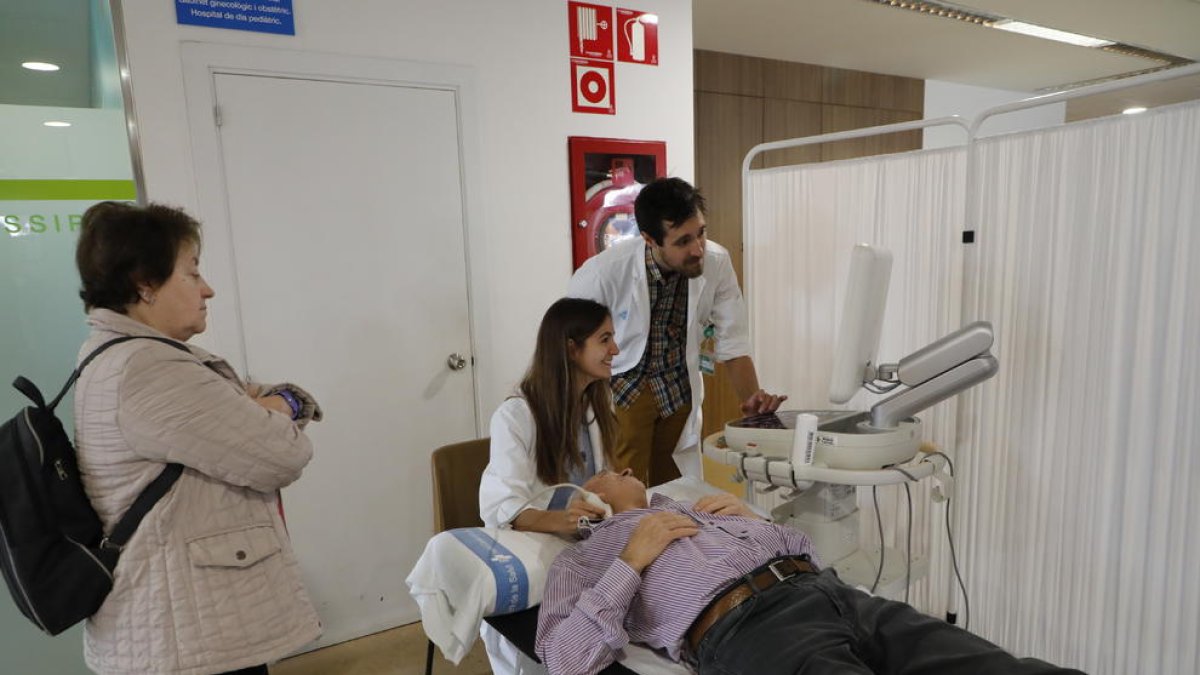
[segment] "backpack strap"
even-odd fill
[[[142,492],[114,527],[112,534],[102,539],[99,546],[102,550],[120,552],[145,517],[153,507],[170,489],[179,478],[184,468],[181,464],[173,463],[167,465],[163,470]],[[106,350],[115,345],[137,339],[148,339],[164,343],[190,354],[190,350],[180,342],[166,338],[154,336],[123,336],[103,343],[85,357],[73,372],[55,399],[49,404],[48,409],[53,411],[81,374],[85,367]],[[20,381],[23,377],[13,384],[23,391],[20,386]]]
[[[163,337],[151,336],[123,336],[103,343],[85,357],[71,375],[61,390],[47,407],[43,404],[38,406],[47,408],[52,412],[80,376],[84,368],[88,365],[98,356],[109,348],[121,343],[137,339],[148,339],[164,343],[190,354],[190,350],[180,342]],[[21,382],[24,378],[18,378],[13,385],[28,396],[28,392],[21,388]],[[41,399],[40,393],[34,401],[39,403]]]
[[[23,394],[35,404],[39,408],[45,408],[46,406],[43,396],[39,389],[29,380],[22,376],[18,376],[13,383],[13,387]]]
[[[102,539],[99,546],[102,550],[120,552],[138,527],[143,519],[153,507],[170,489],[180,476],[184,468],[181,464],[173,463],[167,465],[163,470],[142,492],[114,527],[112,533]]]

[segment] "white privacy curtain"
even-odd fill
[[[959,326],[965,150],[952,148],[752,172],[748,198],[751,211],[746,236],[746,285],[755,362],[764,388],[789,394],[788,409],[828,409],[834,346],[853,244],[867,243],[888,248],[893,254],[893,267],[884,328],[878,353],[882,362],[894,362]],[[911,599],[916,606],[939,614],[944,608],[949,573],[948,556],[941,554],[945,545],[943,508],[930,506],[926,483],[913,486],[915,524],[912,550],[922,555],[932,550],[932,574],[914,587]],[[878,488],[887,544],[903,552],[906,513],[903,488],[890,486]],[[955,403],[952,399],[921,415],[925,436],[953,454]],[[877,548],[878,537],[869,488],[858,495],[862,510],[860,540],[864,550]],[[865,409],[878,397],[862,391],[847,407]],[[760,505],[775,506],[777,499],[759,498]]]
[[[963,445],[971,451],[959,460],[963,562],[971,583],[974,631],[1010,649],[1079,667],[1094,675],[1138,673],[1183,675],[1200,672],[1200,428],[1200,169],[1200,106],[1193,103],[1131,117],[1120,117],[981,141],[977,145],[977,208],[971,215],[978,228],[978,294],[968,302],[968,313],[994,322],[1000,373],[963,404],[976,421]]]
[[[954,514],[960,560],[971,596],[971,630],[1021,655],[1037,656],[1098,675],[1200,673],[1200,496],[1200,280],[1200,105],[1192,103],[1129,116],[989,139],[972,145],[973,182],[964,186],[968,157],[961,148],[752,172],[748,195],[746,284],[755,357],[765,387],[791,394],[790,408],[824,408],[850,248],[857,241],[882,245],[894,251],[892,282],[879,356],[890,362],[977,317],[994,323],[1000,371],[994,380],[920,414],[926,435],[955,458],[959,485]],[[931,552],[931,575],[914,589],[912,604],[937,615],[945,606],[950,572],[940,506],[930,504],[925,486],[913,490],[916,512],[914,550]],[[890,486],[883,503],[887,545],[904,550],[902,493]],[[860,542],[869,549],[876,538],[870,507],[864,509]],[[959,243],[964,217],[979,239],[968,249]],[[863,393],[850,406],[865,409],[875,397]],[[970,252],[969,278],[963,278],[964,249]],[[869,491],[860,490],[860,506],[869,506]]]

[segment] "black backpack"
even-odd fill
[[[82,361],[57,396],[47,405],[39,389],[25,377],[18,377],[12,385],[34,403],[0,426],[0,569],[18,609],[44,632],[54,636],[96,612],[112,588],[114,570],[121,550],[146,514],[182,474],[182,465],[170,464],[144,489],[107,538],[80,482],[75,451],[54,410],[87,365],[102,352],[116,344],[141,337],[128,335],[102,344]],[[186,347],[169,339],[145,336],[186,351]]]

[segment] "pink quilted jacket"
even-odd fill
[[[146,517],[126,547],[115,570],[113,591],[85,628],[85,659],[90,668],[101,674],[172,673],[200,675],[234,670],[278,660],[318,637],[321,624],[302,584],[301,574],[277,508],[276,491],[296,480],[312,455],[312,446],[299,425],[282,414],[265,410],[246,395],[246,387],[224,361],[190,345],[191,355],[152,340],[135,340],[112,347],[87,368],[76,385],[75,426],[81,473],[86,491],[107,529],[111,528],[168,461],[187,467],[176,484]],[[108,339],[124,335],[161,335],[146,325],[113,311],[98,309],[88,313],[92,334],[80,351],[81,357]]]

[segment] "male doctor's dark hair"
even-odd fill
[[[699,190],[680,178],[657,178],[641,190],[635,202],[635,217],[640,231],[651,237],[659,246],[663,245],[667,227],[677,227],[698,213],[706,214],[706,202]]]

